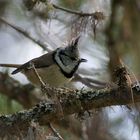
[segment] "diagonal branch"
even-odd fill
[[[39,45],[42,49],[48,51],[49,53],[50,50],[46,45],[39,40],[36,39],[32,37],[29,33],[18,27],[13,25],[7,21],[1,18],[0,17],[0,21],[9,26],[20,33],[21,34],[27,38],[31,40],[35,43]]]

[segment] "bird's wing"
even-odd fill
[[[53,56],[55,52],[56,51],[51,51],[53,52],[50,52],[39,57],[33,59],[22,65],[12,72],[12,74],[15,74],[22,71],[23,70],[28,70],[32,68],[31,65],[32,64],[34,64],[35,68],[49,67],[49,66],[54,64],[54,61]]]

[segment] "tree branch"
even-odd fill
[[[91,16],[95,18],[97,20],[103,20],[105,17],[103,13],[101,12],[87,13],[85,13],[81,11],[77,11],[69,9],[59,6],[55,4],[52,4],[52,6],[56,9],[58,9],[64,11],[68,13],[77,15],[85,17],[86,16]]]
[[[36,0],[32,1],[27,1],[24,3],[25,5],[28,9],[28,10],[32,10],[35,6],[37,4],[39,3],[37,2],[44,3],[47,5],[50,5],[47,7],[53,7],[54,8],[68,13],[77,15],[85,17],[86,16],[91,16],[95,18],[97,20],[101,20],[105,18],[104,14],[102,13],[104,12],[98,12],[90,13],[86,13],[81,11],[77,11],[62,7],[57,5],[53,3],[49,3],[47,0],[47,2],[44,0],[45,1],[39,0]]]
[[[38,45],[44,50],[49,51],[47,52],[52,51],[46,46],[48,45],[46,45],[39,40],[38,40],[34,38],[27,32],[20,28],[13,25],[7,21],[1,18],[0,17],[0,21],[9,26],[21,34],[27,38],[31,40]]]
[[[53,92],[57,95],[60,100],[61,105],[62,105],[64,116],[68,115],[82,111],[89,110],[94,108],[98,108],[110,106],[115,105],[124,105],[132,103],[131,97],[130,93],[126,92],[127,90],[120,89],[119,87],[115,87],[113,88],[108,88],[100,90],[75,90],[63,88],[52,88]],[[22,111],[19,112],[11,115],[1,115],[0,118],[0,136],[7,135],[18,135],[17,130],[17,129],[26,134],[26,133],[31,122],[31,121],[40,122],[38,123],[43,124],[56,120],[61,119],[58,115],[57,113],[58,109],[55,103],[47,101],[42,101],[30,110]],[[140,102],[140,87],[136,87],[138,86],[136,85],[132,87],[135,102]]]

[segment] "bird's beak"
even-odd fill
[[[80,62],[87,62],[87,59],[82,58],[81,57]]]

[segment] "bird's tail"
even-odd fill
[[[6,67],[17,68],[21,66],[20,64],[0,64],[0,67]]]

